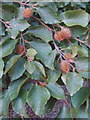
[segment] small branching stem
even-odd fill
[[[77,38],[73,38],[78,41],[79,41],[79,42],[84,44],[88,47],[90,48],[90,45],[86,43],[86,42],[81,40]]]
[[[4,24],[6,28],[11,28],[11,26],[7,25],[11,22],[8,22],[10,21],[6,22],[1,19],[0,20],[3,24]]]
[[[16,1],[16,3],[18,3],[22,5],[26,5],[32,7],[39,6],[36,4],[31,4],[33,5],[27,4],[27,1],[23,3],[23,2]]]
[[[38,18],[33,16],[31,17],[36,20],[40,23],[46,28],[50,31],[54,31],[55,33],[55,30],[54,30],[49,27],[43,22]]]

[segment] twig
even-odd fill
[[[52,31],[53,31],[55,32],[56,31],[50,28],[43,22],[38,18],[37,18],[33,16],[31,17],[36,20],[49,30]]]
[[[62,29],[64,28],[64,27],[58,24],[52,24]]]
[[[18,1],[15,2],[18,3],[22,5],[26,5],[32,7],[39,6],[37,4],[33,4],[31,5],[26,3],[28,2],[23,3]]]
[[[71,64],[70,65],[73,69],[73,71],[74,73],[76,68],[70,63],[70,60],[67,59],[64,55],[65,55],[58,47],[54,41],[53,41],[55,48],[58,52],[60,55],[61,60],[62,58],[62,57],[67,61]]]
[[[67,39],[70,44],[72,45],[73,43],[68,39]]]
[[[4,22],[1,18],[0,21],[4,24],[6,28],[10,28],[12,27],[6,24],[8,24],[11,22]]]
[[[65,100],[65,104],[69,105],[67,106],[70,107],[70,103],[67,102],[67,100]]]
[[[90,48],[90,45],[86,43],[86,42],[81,40],[77,38],[73,38],[78,41],[79,41],[79,42],[84,44],[88,47]]]

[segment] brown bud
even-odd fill
[[[54,39],[56,39],[58,41],[63,41],[64,40],[64,36],[62,36],[61,31],[57,31],[54,35]]]
[[[71,38],[71,32],[69,28],[63,28],[61,31],[61,33],[64,38],[64,39],[68,39]]]
[[[23,53],[25,49],[24,46],[20,45],[18,45],[16,49],[16,53],[18,54],[22,54]]]
[[[67,60],[73,59],[72,58],[72,54],[71,53],[67,53],[64,55]]]
[[[31,17],[33,13],[32,9],[28,8],[26,8],[23,12],[22,14],[24,18],[30,18]]]
[[[68,73],[70,68],[70,63],[68,61],[64,60],[63,59],[60,63],[60,68],[63,73]]]

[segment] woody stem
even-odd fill
[[[86,42],[81,40],[77,38],[73,38],[78,41],[79,41],[79,42],[84,44],[88,47],[90,48],[90,45],[86,43]]]
[[[4,22],[1,18],[0,21],[4,24],[6,28],[12,28],[8,25],[6,25],[10,22]]]
[[[21,3],[23,2],[16,1],[16,3],[18,3],[22,5],[26,5],[31,7],[38,6],[37,4],[32,4],[34,5],[27,4],[27,2]]]
[[[54,31],[55,33],[55,30],[54,30],[49,27],[43,22],[38,18],[37,18],[33,16],[31,17],[36,20],[40,23],[50,31]]]

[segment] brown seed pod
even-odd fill
[[[68,73],[70,68],[70,63],[68,61],[64,60],[63,59],[60,63],[60,68],[63,73]]]
[[[56,39],[58,41],[63,41],[64,40],[64,36],[62,36],[61,31],[57,31],[54,35],[54,39]]]
[[[62,28],[61,33],[65,40],[66,39],[72,38],[71,37],[71,32],[69,28]]]
[[[20,45],[18,45],[16,49],[16,54],[18,54],[18,55],[23,53],[25,49],[24,46]]]
[[[24,18],[30,18],[31,17],[33,13],[32,9],[28,8],[26,8],[23,12],[22,14]]]
[[[72,58],[72,54],[71,53],[67,53],[64,55],[67,60],[73,59]]]

